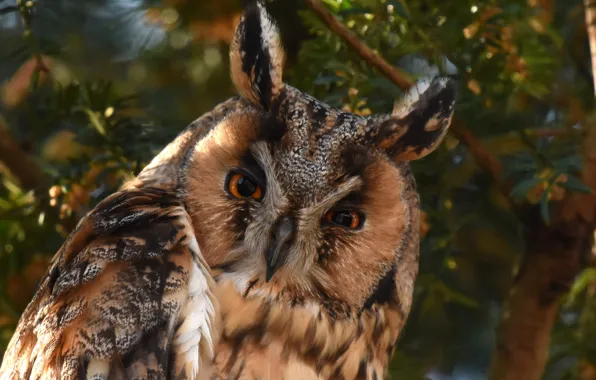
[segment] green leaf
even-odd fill
[[[566,171],[581,170],[583,162],[582,157],[576,154],[573,154],[553,161],[553,165],[558,169],[562,171]]]
[[[543,220],[546,224],[549,224],[550,220],[549,210],[549,206],[548,195],[549,189],[546,189],[543,194],[540,201],[540,210],[541,216]]]
[[[315,79],[314,82],[315,85],[326,85],[335,83],[343,79],[339,77],[334,75],[329,75],[327,76],[320,76]]]
[[[538,177],[534,177],[520,182],[512,189],[510,194],[513,198],[517,200],[521,200],[525,198],[527,193],[536,186],[544,180]]]
[[[422,303],[420,307],[420,313],[423,317],[424,316],[430,313],[434,309],[436,304],[440,302],[434,298],[436,298],[433,292],[428,292],[424,298],[423,297]]]
[[[572,175],[568,175],[567,177],[567,181],[558,184],[561,186],[570,190],[591,194],[593,191],[590,187],[585,184],[578,178]]]
[[[578,296],[592,283],[596,281],[596,268],[588,268],[581,273],[575,280],[569,293],[567,299],[565,303],[565,307],[569,307],[573,305],[576,301]]]
[[[478,302],[462,293],[452,289],[442,282],[439,282],[436,286],[438,292],[442,293],[446,302],[453,302],[469,307],[474,308],[479,306]]]

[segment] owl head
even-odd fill
[[[454,109],[455,89],[451,79],[439,78],[416,85],[390,114],[363,117],[335,109],[284,83],[282,78],[284,55],[278,29],[262,4],[253,1],[246,8],[236,30],[230,53],[232,79],[241,97],[235,100],[234,107],[215,123],[189,150],[184,166],[184,195],[202,253],[219,280],[232,280],[244,296],[265,297],[327,313],[338,318],[380,303],[397,303],[405,314],[409,311],[418,262],[419,203],[408,162],[422,158],[434,150],[445,135]]]

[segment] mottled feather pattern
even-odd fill
[[[81,377],[94,378],[165,378],[171,369],[169,348],[173,345],[177,372],[191,371],[184,377],[192,378],[198,371],[198,346],[202,345],[202,354],[213,355],[212,325],[215,315],[213,295],[209,291],[212,279],[198,249],[187,214],[175,193],[155,188],[145,188],[141,190],[118,192],[105,200],[82,221],[54,258],[49,274],[42,281],[36,296],[23,315],[3,361],[1,379],[57,378],[68,379]],[[185,330],[179,333],[176,329],[178,325]],[[189,351],[197,354],[190,358]]]
[[[236,378],[257,379],[362,379],[383,378],[391,355],[396,344],[399,331],[406,320],[398,305],[377,306],[361,313],[356,313],[347,319],[335,320],[323,312],[313,313],[305,308],[264,300],[258,297],[242,297],[233,284],[225,282],[218,287],[216,292],[221,304],[222,320],[221,339],[217,349],[217,370],[214,379]],[[251,355],[271,356],[267,361],[251,363]],[[297,363],[313,376],[304,378],[302,372],[294,373]],[[263,363],[274,363],[273,373]],[[365,376],[358,371],[366,371]],[[271,346],[279,348],[272,351]]]
[[[435,78],[415,86],[390,114],[363,117],[338,110],[282,82],[284,55],[277,27],[260,1],[249,1],[230,48],[232,80],[241,96],[224,101],[181,132],[138,176],[102,202],[81,221],[52,260],[36,294],[22,316],[0,368],[0,379],[305,379],[380,379],[386,376],[389,361],[410,310],[419,257],[420,202],[408,161],[420,159],[434,150],[445,135],[454,110],[455,86],[448,78]],[[243,178],[242,194],[230,187],[230,178]],[[342,212],[342,218],[328,217]]]

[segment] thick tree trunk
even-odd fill
[[[527,245],[524,259],[503,308],[502,318],[497,335],[497,341],[490,372],[490,379],[499,380],[536,380],[540,379],[547,361],[551,330],[558,314],[560,297],[566,293],[573,280],[581,269],[583,258],[591,248],[592,240],[591,227],[586,222],[564,223],[549,227],[544,226],[540,220],[535,220],[529,227],[525,235]]]
[[[547,226],[542,222],[537,209],[522,210],[520,214],[525,228],[526,251],[512,285],[510,293],[504,304],[501,323],[497,333],[497,342],[491,363],[490,380],[536,380],[541,378],[548,355],[551,329],[557,317],[561,295],[565,294],[591,254],[594,242],[594,228],[596,224],[596,194],[572,193],[554,207],[553,222]],[[581,176],[582,182],[596,190],[596,119],[592,118],[584,123],[585,132],[582,150],[584,165]]]

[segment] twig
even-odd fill
[[[369,47],[336,18],[319,0],[304,0],[308,6],[327,26],[332,31],[340,37],[365,61],[380,72],[389,79],[397,86],[404,91],[409,89],[414,83],[410,76],[389,63],[383,58]],[[468,148],[469,152],[474,158],[478,166],[489,173],[497,184],[501,187],[501,190],[506,197],[509,198],[509,190],[501,182],[502,166],[498,159],[489,152],[479,139],[477,139],[471,131],[460,121],[454,120],[450,129],[451,134]]]
[[[24,35],[25,39],[29,44],[36,63],[35,69],[32,75],[31,82],[32,80],[32,88],[36,88],[38,84],[39,74],[41,72],[50,72],[43,60],[38,40],[33,35],[31,23],[32,21],[32,14],[35,3],[31,0],[17,0],[17,4],[25,29]]]
[[[547,138],[552,137],[564,137],[573,135],[574,131],[573,130],[558,128],[543,128],[541,129],[531,129],[525,130],[526,134],[530,137],[543,137]],[[581,132],[579,129],[575,133]]]
[[[456,119],[451,122],[450,133],[466,147],[478,166],[490,174],[494,181],[500,188],[501,191],[506,198],[509,198],[510,194],[510,190],[507,185],[503,185],[501,176],[503,169],[501,162],[496,158],[472,132],[459,121]]]
[[[414,83],[408,74],[391,65],[378,54],[371,49],[353,33],[346,27],[332,14],[331,14],[319,0],[305,0],[306,3],[328,27],[331,30],[342,38],[348,45],[352,47],[361,58],[377,69],[401,89],[405,91],[411,87]]]

